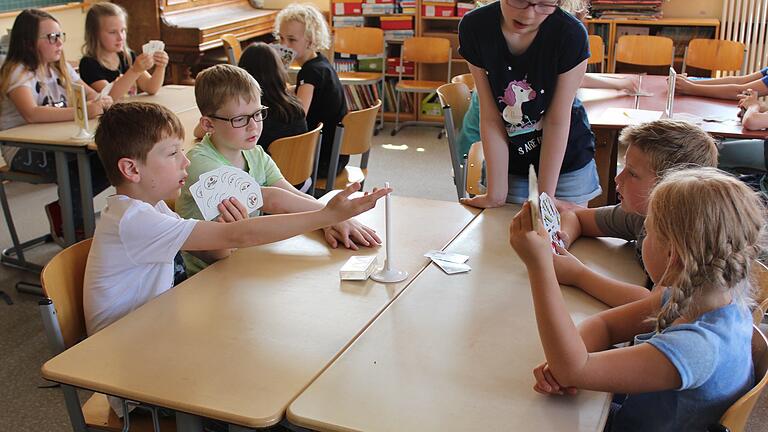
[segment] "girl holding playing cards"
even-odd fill
[[[111,82],[111,87],[105,91],[115,100],[126,95],[133,95],[140,91],[155,94],[163,84],[168,58],[167,53],[160,48],[161,42],[152,41],[145,45],[145,52],[137,55],[126,45],[127,14],[123,8],[113,3],[104,2],[92,4],[87,14],[85,28],[85,42],[79,68],[82,79],[97,91],[102,92]],[[154,65],[154,71],[150,72]]]
[[[750,311],[752,286],[749,281],[750,268],[758,253],[765,223],[765,210],[758,195],[737,179],[714,168],[695,168],[669,172],[651,192],[646,222],[647,235],[642,256],[644,265],[656,287],[649,297],[593,315],[575,326],[568,311],[555,274],[549,240],[540,225],[536,231],[531,229],[530,205],[526,203],[510,225],[510,243],[528,269],[535,313],[546,362],[534,369],[536,392],[553,395],[573,394],[580,389],[627,395],[620,404],[614,403],[605,431],[702,431],[718,420],[732,404],[753,386],[755,380],[751,355],[752,321]],[[612,345],[634,339],[634,345],[615,349]]]
[[[589,56],[589,44],[586,30],[579,20],[561,9],[557,0],[501,0],[474,10],[464,16],[459,26],[460,54],[467,60],[475,82],[480,104],[480,130],[487,169],[487,193],[461,201],[466,204],[481,208],[501,206],[506,202],[523,202],[528,196],[528,165],[533,164],[538,173],[538,190],[560,200],[584,204],[601,193],[594,158],[594,139],[584,108],[574,96],[584,76]]]

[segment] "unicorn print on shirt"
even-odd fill
[[[507,132],[510,137],[539,129],[539,122],[532,122],[527,115],[523,114],[522,108],[523,104],[532,101],[537,97],[537,93],[526,80],[519,81],[513,80],[508,85],[504,93],[503,97],[499,97],[499,101],[505,103],[506,107],[503,109],[502,116],[507,124]]]

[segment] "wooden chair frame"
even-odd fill
[[[342,72],[338,74],[342,85],[377,85],[379,95],[383,95],[384,89],[386,66],[386,43],[383,32],[379,27],[336,27],[334,31],[334,52],[357,55],[378,56],[382,62],[382,69],[380,73],[370,72]],[[380,117],[373,134],[377,134],[383,128],[384,120],[384,112],[383,107],[380,111]]]
[[[605,45],[603,40],[601,36],[597,35],[589,35],[590,57],[588,60],[588,64],[600,64],[600,72],[603,73],[605,69],[605,62],[606,58],[605,53]]]
[[[730,72],[735,71],[740,74],[744,72],[747,59],[747,50],[746,45],[740,42],[727,40],[701,39],[692,39],[686,47],[684,56],[682,69],[681,73],[685,73],[688,65],[700,69],[711,70],[711,76],[714,77],[716,71],[725,71]]]
[[[616,44],[612,68],[615,72],[617,62],[642,66],[672,66],[674,63],[674,41],[670,38],[659,36],[631,35],[620,36]]]
[[[396,105],[395,126],[391,133],[393,137],[403,128],[409,126],[436,126],[442,128],[443,124],[438,122],[418,121],[408,121],[401,124],[399,118],[401,93],[433,93],[441,84],[409,88],[401,88],[402,83],[415,82],[419,80],[403,80],[403,61],[410,61],[426,64],[438,64],[447,63],[447,75],[445,83],[450,82],[451,76],[452,50],[449,39],[432,37],[414,37],[404,40],[400,55],[400,60],[398,70],[398,81],[395,87]],[[424,83],[430,84],[432,82],[426,81]]]
[[[475,91],[475,83],[474,78],[470,72],[469,73],[457,75],[451,78],[451,83],[463,83],[468,87],[470,91]]]
[[[239,41],[235,35],[230,33],[220,36],[225,49],[229,63],[229,64],[236,65],[238,64],[240,57],[242,53],[242,47]]]
[[[469,87],[462,82],[454,82],[440,86],[437,90],[443,111],[444,125],[448,141],[457,195],[459,199],[464,197],[466,188],[464,183],[465,177],[464,169],[467,157],[464,155],[458,155],[458,134],[462,126],[463,119],[470,105],[471,93]]]
[[[482,144],[482,142],[478,141],[471,146],[465,166],[466,166],[464,183],[466,188],[466,192],[471,196],[477,195],[485,193],[485,187],[481,184],[484,159],[484,154]]]
[[[307,178],[311,178],[312,183],[307,193],[313,196],[316,185],[323,123],[319,123],[316,128],[303,134],[277,139],[269,147],[270,155],[280,169],[286,180],[293,184],[304,182]]]
[[[339,185],[339,181],[350,177],[343,174],[337,176],[339,155],[350,155],[361,154],[360,170],[364,173],[367,168],[376,120],[376,115],[382,104],[381,100],[377,100],[371,107],[364,109],[347,113],[337,126],[331,153],[331,159],[328,171],[328,176],[325,180],[319,179],[317,188],[325,193],[338,187],[345,187],[347,184]],[[360,185],[364,185],[365,177]]]

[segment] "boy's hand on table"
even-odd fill
[[[217,207],[220,213],[220,215],[215,220],[216,222],[225,223],[233,222],[249,218],[248,217],[248,213],[246,207],[235,198],[231,197],[223,200]]]
[[[521,259],[528,266],[551,262],[553,254],[551,247],[551,242],[540,221],[537,220],[536,229],[532,230],[532,225],[531,208],[530,203],[526,201],[523,205],[522,209],[516,214],[512,221],[509,229],[510,233],[510,243]]]
[[[575,395],[578,391],[578,389],[574,387],[564,387],[559,384],[552,374],[547,362],[544,362],[536,367],[533,371],[536,382],[533,388],[536,392],[547,395]]]
[[[377,235],[375,230],[362,224],[354,219],[350,219],[328,227],[323,228],[325,238],[328,244],[333,248],[337,248],[340,244],[349,249],[358,250],[358,245],[373,247],[381,244],[381,240]]]
[[[558,255],[553,256],[553,261],[556,275],[559,283],[572,286],[577,286],[577,282],[580,278],[583,272],[589,270],[581,261],[565,249],[558,246],[556,246]]]

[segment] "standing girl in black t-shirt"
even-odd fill
[[[320,11],[312,5],[293,3],[281,10],[276,19],[275,30],[282,44],[296,51],[296,62],[302,67],[298,74],[295,92],[305,111],[308,129],[314,129],[321,122],[323,123],[318,178],[328,177],[331,153],[337,125],[348,112],[342,86],[334,68],[323,54],[318,50],[330,48],[330,34],[325,21]],[[339,158],[337,174],[343,170],[349,161],[349,156],[344,155]]]
[[[132,95],[141,90],[154,95],[163,84],[168,58],[166,51],[157,51],[153,54],[135,54],[126,44],[127,14],[123,8],[113,3],[104,2],[93,4],[87,13],[85,27],[85,43],[83,47],[83,56],[80,61],[79,72],[83,80],[97,91],[102,91],[109,83],[113,83],[109,95],[115,100],[127,94]],[[147,71],[154,66],[152,74]]]
[[[488,193],[462,201],[467,204],[481,208],[500,206],[507,202],[523,202],[528,196],[527,172],[530,163],[537,169],[539,191],[562,200],[583,204],[601,193],[594,161],[594,139],[583,107],[575,95],[585,73],[589,50],[586,30],[578,20],[558,7],[558,0],[502,0],[475,10],[466,15],[459,24],[460,53],[470,64],[480,101],[480,128],[487,169]]]

